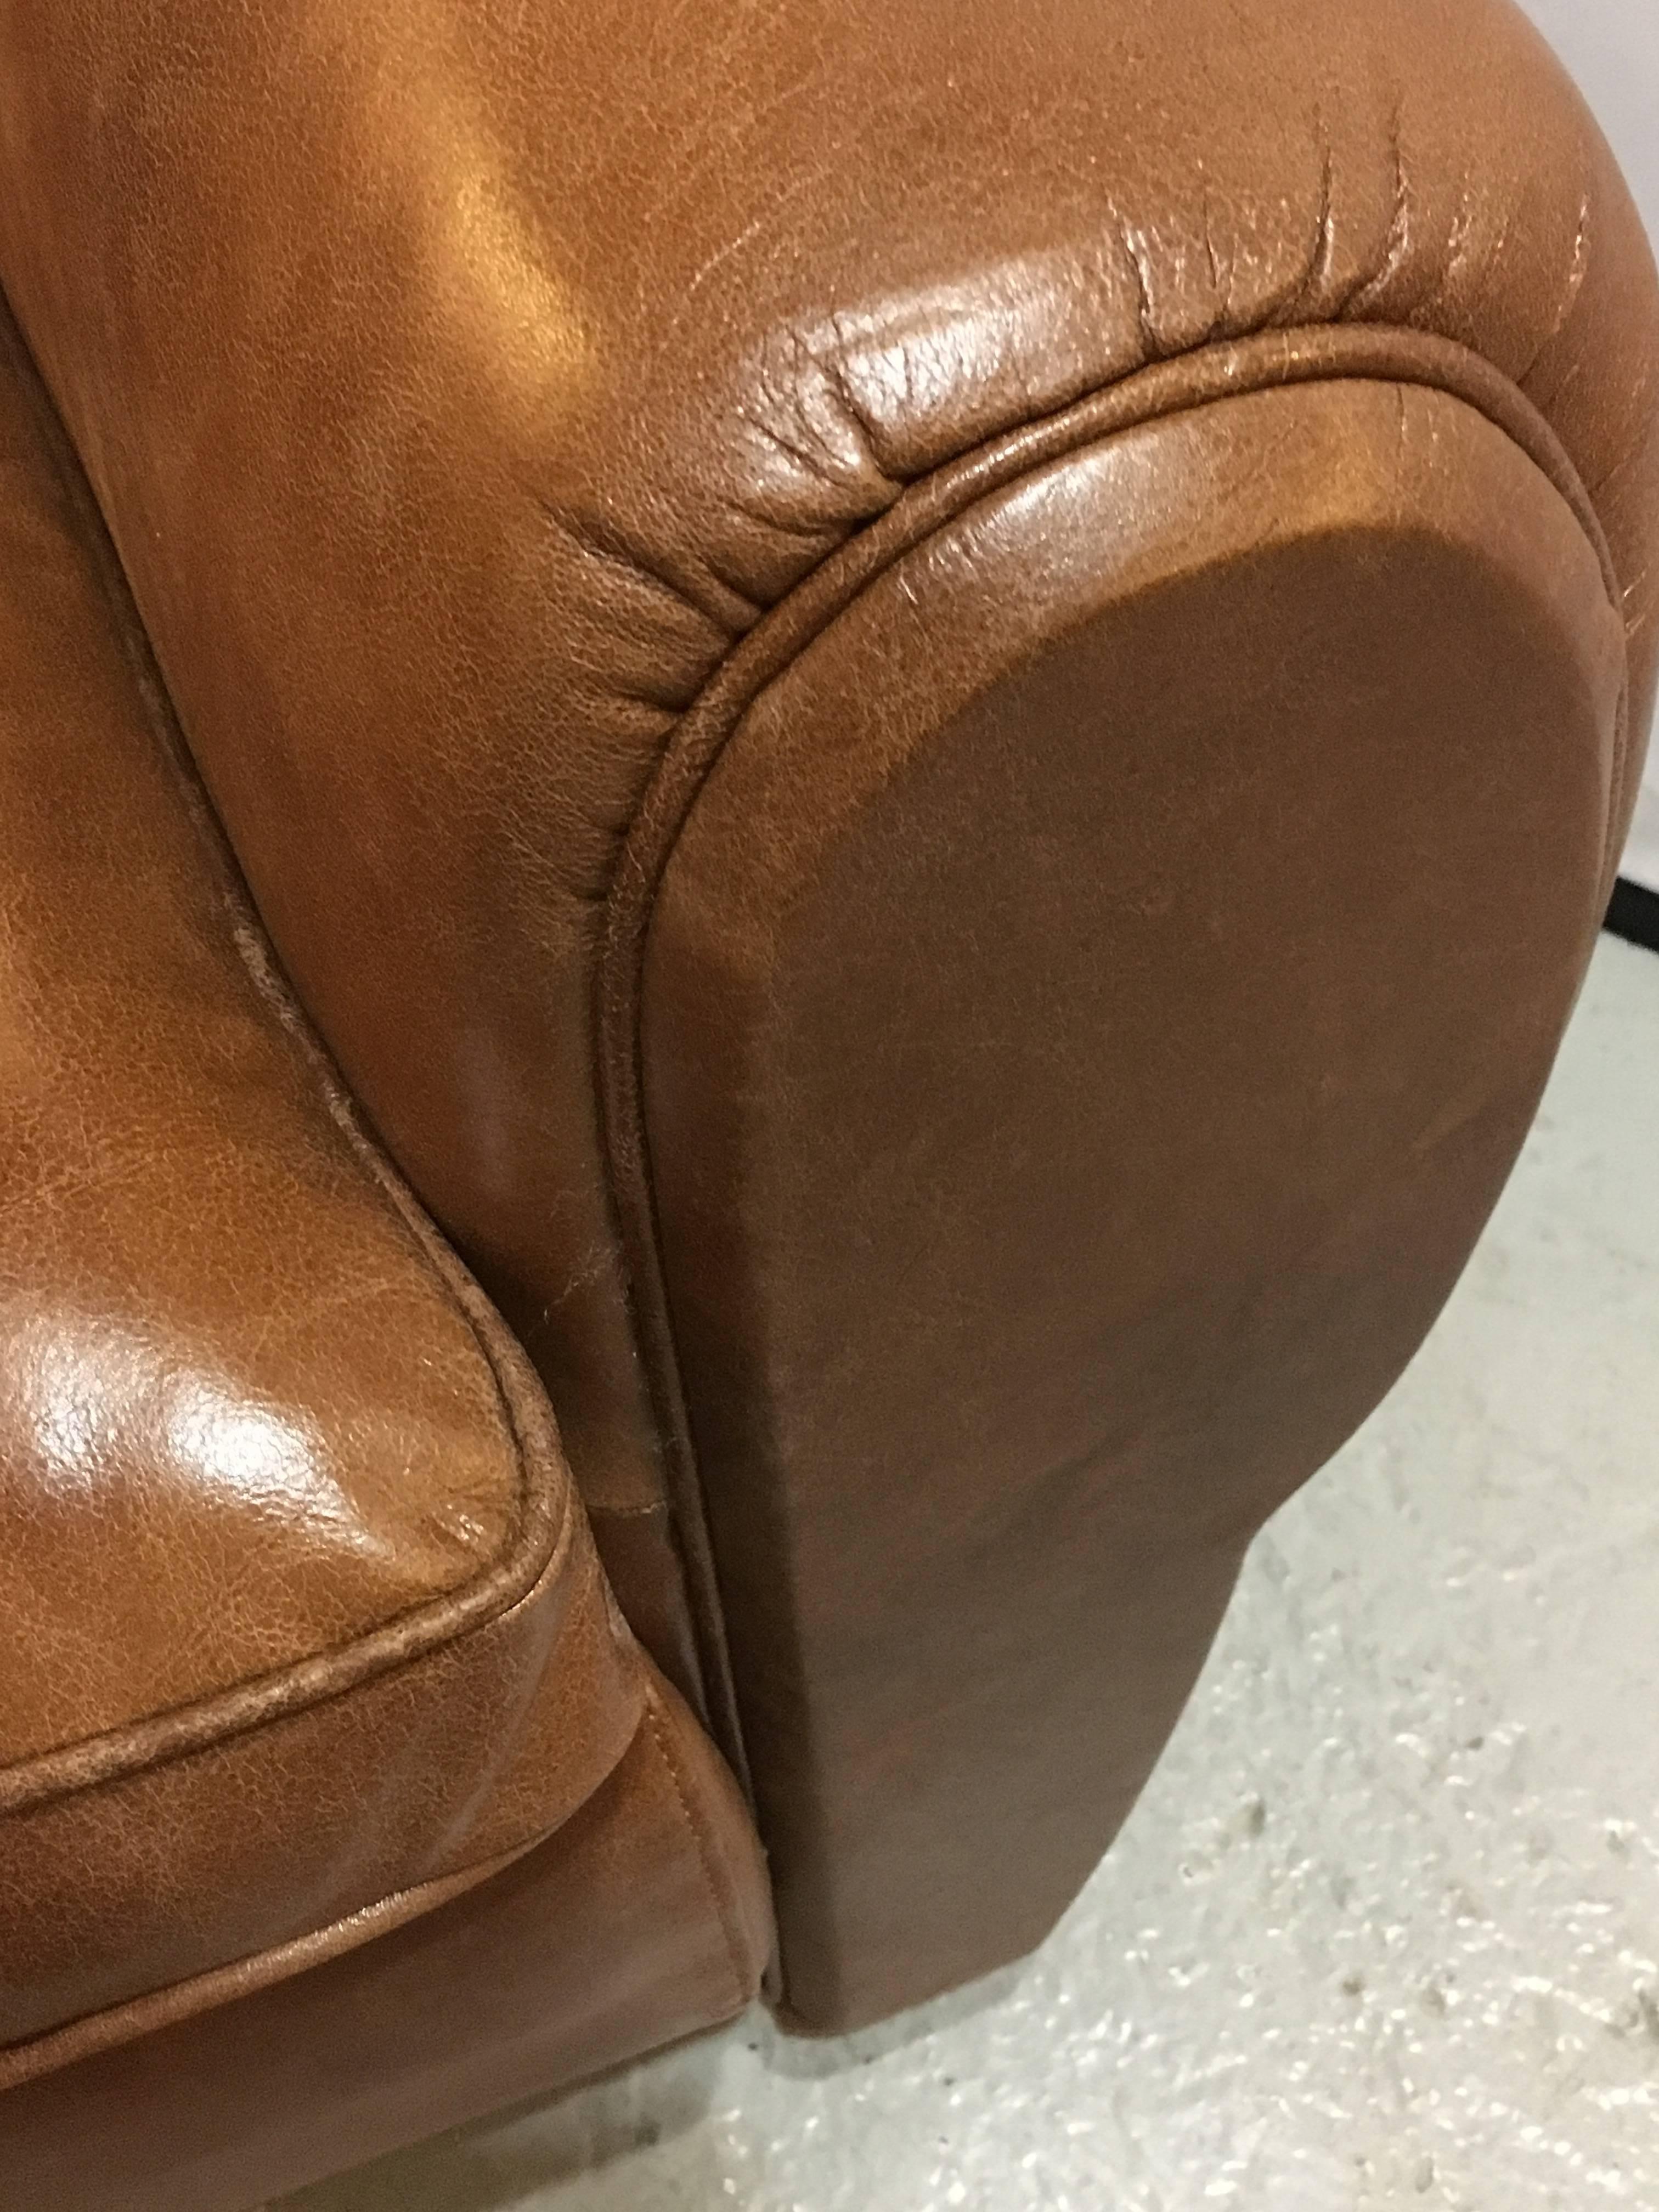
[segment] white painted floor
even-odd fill
[[[1158,1772],[1111,1856],[1041,1955],[999,1984],[846,2046],[787,2046],[760,2020],[537,2112],[460,2132],[288,2201],[290,2212],[1595,2212],[1607,2206],[1659,2212],[1659,957],[1605,938],[1539,1126],[1467,1278],[1412,1371],[1368,1427],[1260,1539],[1212,1662]]]

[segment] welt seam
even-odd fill
[[[393,1931],[491,1880],[545,1843],[557,1830],[549,1830],[525,1843],[367,1901],[317,1929],[74,2018],[18,2041],[0,2045],[0,2091],[20,2086],[40,2075],[143,2035],[151,2026],[173,2025],[238,1996],[258,1994],[312,1967],[346,1955],[374,1937]],[[201,2002],[177,2010],[180,2000],[194,1994]]]
[[[742,1950],[724,1887],[715,1878],[711,1841],[703,1823],[699,1820],[674,1754],[656,1692],[647,1689],[644,1722],[666,1776],[691,1844],[702,1878],[721,1933],[738,2010],[741,2008],[746,1998],[745,1978],[740,1962]]]
[[[478,1291],[369,1135],[331,1055],[282,975],[242,873],[185,742],[103,517],[59,413],[3,293],[0,293],[0,347],[13,358],[33,404],[46,451],[96,574],[146,721],[167,766],[214,884],[249,990],[298,1054],[322,1108],[356,1165],[398,1218],[417,1260],[472,1341],[490,1376],[515,1469],[516,1513],[500,1552],[465,1582],[375,1624],[337,1646],[246,1677],[179,1705],[0,1767],[0,1819],[131,1777],[240,1738],[410,1666],[502,1619],[566,1560],[574,1535],[574,1513],[569,1486],[557,1485],[552,1425]]]
[[[497,1625],[566,1564],[571,1524],[568,1516],[558,1541],[528,1589],[497,1601],[453,1627],[442,1626],[417,1642],[407,1625],[418,1620],[423,1607],[392,1616],[373,1630],[299,1662],[229,1684],[212,1695],[167,1709],[143,1719],[0,1767],[0,1819],[24,1816],[96,1789],[113,1788],[190,1759],[222,1751],[264,1729],[305,1717],[362,1688],[428,1663]],[[398,1644],[387,1654],[380,1647],[395,1638]]]
[[[1249,393],[1346,380],[1419,386],[1468,404],[1513,442],[1565,499],[1597,558],[1607,596],[1624,635],[1622,594],[1600,515],[1548,420],[1513,380],[1472,349],[1422,331],[1382,324],[1319,323],[1218,341],[1145,365],[1045,415],[1013,426],[904,485],[890,506],[809,568],[724,656],[674,724],[626,823],[606,898],[595,993],[598,1091],[607,1193],[623,1255],[626,1295],[661,1429],[675,1523],[690,1564],[699,1644],[713,1647],[720,1697],[712,1717],[749,1800],[754,1805],[706,1502],[702,1492],[662,1261],[659,1218],[645,1121],[641,1016],[646,945],[660,884],[702,787],[750,707],[878,576],[981,500],[1118,433]],[[1603,837],[1604,878],[1629,748],[1628,653],[1614,735],[1611,801]]]
[[[1462,344],[1401,325],[1334,323],[1289,327],[1233,341],[1218,341],[1150,362],[1046,414],[1028,418],[902,484],[892,502],[815,562],[722,654],[689,705],[674,717],[666,740],[624,824],[619,842],[621,856],[603,897],[609,907],[626,872],[628,853],[680,731],[695,718],[748,647],[820,579],[929,489],[1015,442],[1063,424],[1131,386],[1210,358],[1235,360],[1258,349],[1287,352],[1279,374],[1236,374],[1222,389],[1202,392],[1097,429],[1082,423],[1068,443],[1022,461],[1018,468],[964,489],[964,495],[859,578],[856,588],[827,609],[823,623],[803,635],[746,697],[724,736],[728,737],[759,692],[783,675],[820,633],[885,570],[981,498],[1117,432],[1197,410],[1226,398],[1322,381],[1372,381],[1417,386],[1470,404],[1522,450],[1568,503],[1597,558],[1610,605],[1623,623],[1623,592],[1592,497],[1541,410],[1516,381]],[[1541,453],[1518,432],[1507,410],[1484,405],[1476,393],[1404,364],[1360,366],[1330,360],[1304,372],[1294,359],[1297,341],[1350,335],[1358,340],[1394,339],[1464,359],[1492,386],[1501,386],[1533,421]],[[1640,447],[1621,459],[1594,489],[1601,491]],[[718,758],[724,742],[709,755],[704,775]]]

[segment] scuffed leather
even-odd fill
[[[696,1723],[664,1684],[649,1682],[641,1725],[616,1771],[557,1833],[510,1869],[415,1923],[293,1978],[155,2033],[0,2097],[0,2200],[47,2212],[234,2212],[497,2106],[549,2090],[730,2018],[754,1993],[769,1942],[764,1870],[741,1799]]]
[[[287,966],[392,1151],[504,1302],[546,1379],[589,1502],[627,1511],[658,1500],[660,1422],[632,1334],[594,1104],[592,963],[622,840],[678,719],[757,617],[928,471],[1160,357],[1264,327],[1364,320],[1455,338],[1518,383],[1547,415],[1596,499],[1628,605],[1640,726],[1650,702],[1656,575],[1644,537],[1657,470],[1651,260],[1611,156],[1563,74],[1508,0],[1285,0],[1243,11],[1209,0],[796,1],[665,11],[645,0],[524,9],[504,0],[321,0],[301,10],[177,0],[15,0],[0,29],[0,268],[92,474],[188,733]]]
[[[1200,402],[1196,358],[1052,422],[1049,452],[919,534],[878,569],[837,560],[862,582],[727,722],[698,728],[705,771],[662,866],[640,997],[641,1085],[663,1288],[688,1391],[779,1921],[781,1995],[790,2018],[817,2029],[861,2027],[1034,1948],[1076,1893],[1135,1799],[1192,1687],[1255,1530],[1357,1427],[1402,1371],[1459,1274],[1524,1137],[1601,921],[1626,656],[1623,628],[1573,486],[1548,477],[1508,423],[1425,383],[1337,374],[1243,389],[1244,365],[1283,368],[1267,345]]]
[[[645,1690],[638,1654],[611,1605],[539,1389],[507,1334],[375,1154],[270,975],[252,922],[155,716],[145,718],[142,649],[124,647],[97,528],[7,333],[0,368],[0,2086],[64,2054],[32,2039],[76,2021],[76,2049],[128,2030],[112,2008],[325,1928],[412,1886],[465,1875],[558,1827],[611,1772],[640,1722]]]
[[[547,1382],[595,1513],[661,1533],[663,1442],[676,1423],[668,1350],[642,1359],[617,1222],[613,1151],[595,1100],[596,976],[630,832],[681,728],[752,631],[910,495],[995,441],[1146,369],[1235,339],[1359,324],[1456,343],[1537,408],[1593,499],[1623,606],[1638,731],[1651,703],[1656,639],[1654,276],[1628,198],[1577,96],[1507,0],[1282,0],[1248,11],[1211,0],[808,1],[665,11],[645,0],[523,9],[513,0],[318,0],[295,9],[199,0],[15,0],[0,21],[0,272],[92,479],[187,737],[286,967],[388,1147],[502,1299]],[[611,1542],[651,1584],[623,1595],[667,1658],[681,1631],[669,1547]],[[712,1576],[687,1531],[707,1666],[720,1660]]]

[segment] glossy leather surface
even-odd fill
[[[1629,657],[1626,735],[1560,816],[1540,977],[1508,1006],[1517,1030],[1492,1064],[1486,1149],[1421,1231],[1433,1265],[1400,1293],[1389,1357],[1403,1356],[1500,1176],[1570,991],[1601,858],[1630,803],[1656,651],[1655,278],[1628,198],[1577,97],[1507,0],[1282,0],[1244,12],[1207,0],[798,1],[665,12],[643,0],[523,9],[512,0],[319,0],[303,9],[232,9],[219,0],[14,0],[0,18],[0,275],[89,475],[184,732],[285,968],[377,1133],[505,1308],[545,1382],[627,1610],[740,1759],[738,1717],[800,1662],[770,1592],[740,1624],[734,1694],[721,1604],[799,1565],[778,1528],[742,1530],[760,1452],[696,1453],[715,1434],[777,1436],[761,1334],[732,1362],[714,1325],[688,1361],[658,1275],[678,1273],[681,1316],[708,1302],[701,1229],[664,1254],[642,1123],[641,983],[667,853],[691,810],[719,715],[799,684],[816,635],[850,607],[820,588],[838,558],[890,594],[912,576],[878,533],[914,521],[981,562],[973,507],[998,469],[1048,466],[1042,435],[1066,411],[1167,373],[1179,413],[1264,344],[1279,383],[1324,374],[1332,333],[1377,343],[1370,379],[1502,386],[1523,451],[1556,453],[1574,561],[1602,546]],[[848,1588],[867,1546],[921,1594],[955,1499],[934,1468],[890,1517],[859,1467],[823,1506],[847,1526],[796,1595],[824,1622],[824,1679],[848,1712],[871,1659]],[[1178,1452],[1161,1472],[1206,1533],[1128,1655],[1158,1674],[1158,1695],[1126,1698],[1123,1774],[1143,1762],[1249,1520],[1237,1497],[1216,1510]],[[807,1914],[824,2018],[848,2006],[836,1886],[880,1903],[926,1876],[928,1824],[861,1859],[831,1818],[832,1856]],[[841,694],[879,702],[906,655],[859,657],[856,628],[828,629],[836,680],[802,728],[801,840],[834,793],[809,767]],[[1331,806],[1395,796],[1379,774],[1351,788],[1340,745],[1307,759],[1325,705],[1287,723],[1283,816],[1328,772]],[[1040,1919],[1012,1856],[997,1895],[935,1881],[935,1904],[1006,1949]],[[950,727],[971,716],[975,637],[929,603],[920,618]],[[1308,1356],[1308,1396],[1273,1409],[1310,1449],[1364,1397]],[[818,1784],[784,1759],[757,1784],[782,1833],[819,1819]],[[851,1240],[826,1255],[825,1299],[903,1299]],[[961,1832],[1012,1771],[992,1731],[947,1805]],[[903,1774],[876,1713],[846,1728],[842,1778]],[[1005,747],[1054,704],[1040,670],[1008,666]],[[1067,1534],[1039,1505],[1020,1592],[1036,1612]],[[1037,1366],[1007,1403],[1030,1414],[1016,1450],[1041,1468],[1054,1419]],[[944,1971],[934,1952],[862,1983],[857,2007],[921,1993]],[[1270,640],[1235,688],[1257,758],[1279,742],[1254,705],[1277,665]],[[1265,1142],[1227,1198],[1270,1213],[1286,1163]],[[675,1218],[693,1223],[719,1149],[676,1161]],[[1268,884],[1237,941],[1293,943]],[[1410,1038],[1418,1058],[1462,1000],[1428,993]],[[1264,965],[1261,1002],[1297,1050],[1315,1051]],[[653,1014],[664,1035],[696,1016],[665,969]],[[1356,964],[1389,899],[1341,908]],[[1317,600],[1338,638],[1352,577],[1334,564]],[[1180,468],[1141,485],[1143,520],[1185,496]],[[1249,1503],[1306,1468],[1261,1451]],[[1252,1327],[1216,1324],[1223,1363],[1247,1367]],[[1587,642],[1564,627],[1550,667],[1565,685]],[[1034,655],[1052,645],[1026,544]],[[1472,861],[1493,864],[1474,805],[1458,823]],[[937,1376],[921,1355],[907,1386],[922,1417]],[[1074,685],[1060,720],[1065,744],[1091,726]],[[1219,727],[1230,678],[1224,659],[1204,669]],[[1067,1633],[1086,1638],[1088,1589],[1060,1611]],[[941,1632],[925,1675],[949,1680],[957,1650]],[[1264,515],[1278,506],[1272,453],[1255,471]],[[988,831],[964,797],[958,855]],[[1214,607],[1244,624],[1222,562]],[[1466,857],[1449,833],[1436,851],[1448,882]],[[1081,1863],[1072,1830],[1042,1876]],[[809,1176],[833,1148],[809,1119]],[[834,1426],[799,1435],[809,1471]],[[1042,1115],[1010,1140],[1041,1154]],[[904,1723],[927,1735],[925,1686]]]
[[[0,2203],[41,2212],[245,2212],[270,2197],[507,2103],[540,2094],[726,2020],[752,1996],[769,1942],[764,1880],[751,1829],[729,1776],[672,1692],[648,1685],[641,1729],[614,1773],[556,1834],[506,1871],[406,1927],[285,1982],[63,2070],[0,2097]]]
[[[1656,477],[1651,264],[1627,194],[1578,98],[1509,0],[1283,0],[1242,13],[1206,0],[805,0],[665,12],[647,0],[526,10],[507,0],[329,0],[302,10],[229,9],[212,0],[13,0],[0,28],[0,269],[102,500],[186,731],[289,971],[391,1151],[500,1299],[542,1370],[590,1505],[661,1514],[663,1438],[684,1441],[677,1382],[635,1342],[594,1079],[596,962],[627,833],[679,721],[759,617],[928,471],[1153,362],[1274,325],[1397,325],[1457,340],[1521,386],[1556,429],[1607,526],[1637,655],[1636,723],[1650,707],[1656,575],[1646,541]],[[671,1468],[714,1708],[727,1731],[714,1583],[691,1468]],[[634,1544],[653,1578],[635,1616],[672,1611],[671,1553]]]
[[[371,1147],[268,969],[238,889],[143,692],[150,679],[100,574],[98,532],[8,337],[0,366],[0,2084],[138,2025],[120,2007],[215,1968],[257,1982],[261,1954],[304,1937],[312,1957],[373,1932],[351,1917],[418,1886],[468,1875],[556,1829],[613,1769],[639,1724],[645,1685],[638,1654],[608,1598],[540,1391],[510,1339]]]

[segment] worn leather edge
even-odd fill
[[[69,2022],[21,2042],[0,2047],[0,2094],[119,2044],[139,2039],[192,2015],[288,1979],[434,1910],[513,1864],[557,1832],[550,1829],[482,1861],[398,1892],[346,1914],[323,1928]]]
[[[732,1984],[732,2014],[742,2009],[769,1959],[770,1944],[745,1941],[733,1908],[732,1892],[736,1886],[729,1868],[719,1856],[716,1838],[696,1809],[696,1795],[675,1751],[673,1735],[659,1692],[648,1686],[643,1728],[664,1770],[686,1830],[726,1949]]]
[[[879,574],[974,503],[1040,468],[1121,431],[1255,391],[1352,379],[1425,386],[1465,402],[1510,438],[1559,492],[1592,546],[1623,635],[1622,591],[1601,520],[1570,456],[1541,411],[1501,370],[1460,343],[1399,325],[1344,324],[1297,326],[1209,344],[1134,371],[1053,413],[1003,433],[903,488],[884,513],[829,555],[744,635],[677,722],[623,835],[605,904],[595,989],[594,1021],[601,1140],[637,1340],[662,1437],[667,1483],[710,1700],[709,1721],[752,1808],[755,1798],[662,1264],[644,1109],[641,1019],[645,951],[659,888],[701,787],[750,702]],[[1609,890],[1616,860],[1613,835],[1629,745],[1628,669],[1618,714],[1602,872]]]
[[[131,2042],[198,2014],[253,1994],[338,1957],[451,1902],[532,1853],[559,1832],[560,1822],[500,1852],[354,1909],[324,1927],[0,2049],[0,2094],[125,2042]],[[742,1879],[721,1850],[716,1829],[697,1811],[706,1797],[678,1749],[673,1709],[678,1705],[686,1729],[698,1731],[698,1723],[671,1689],[661,1686],[647,1670],[641,1721],[605,1782],[642,1741],[662,1768],[722,1937],[732,1985],[720,2018],[734,2017],[749,2002],[771,1951],[769,1922],[744,1923]],[[718,1765],[718,1753],[704,1744],[710,1762]]]
[[[374,1139],[320,1040],[279,970],[241,873],[188,751],[101,515],[79,462],[3,293],[0,296],[0,356],[20,377],[67,503],[102,586],[117,640],[135,683],[144,715],[168,765],[256,998],[283,1030],[353,1157],[395,1212],[474,1341],[495,1383],[517,1467],[518,1510],[498,1556],[466,1581],[328,1650],[122,1726],[0,1768],[0,1816],[167,1762],[347,1692],[505,1614],[562,1563],[574,1538],[575,1505],[550,1409],[524,1354]]]

